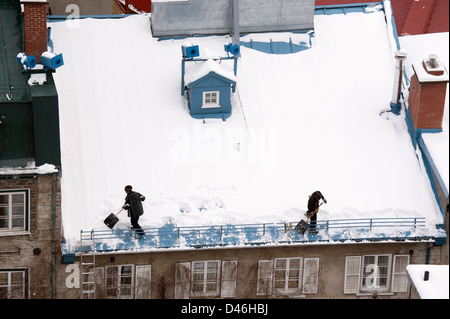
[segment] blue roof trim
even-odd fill
[[[96,19],[118,19],[137,15],[135,14],[113,14],[109,15],[78,15],[80,16],[72,15],[48,15],[47,17],[47,21],[50,22],[60,22],[68,20],[79,19],[93,18]]]
[[[414,242],[421,241],[432,241],[436,245],[441,245],[446,242],[447,234],[438,224],[432,234],[427,231],[425,218],[381,218],[326,220],[317,222],[318,234],[314,235],[308,233],[301,235],[293,229],[296,223],[278,223],[182,227],[178,227],[173,224],[167,224],[159,228],[143,228],[146,235],[138,240],[135,236],[135,231],[130,229],[97,230],[81,231],[82,241],[95,239],[94,246],[90,243],[79,247],[68,247],[65,242],[62,246],[62,253],[66,256],[65,261],[73,260],[75,254],[81,251],[90,253],[94,248],[96,252],[111,252],[124,251],[129,253],[143,251],[165,249],[226,248],[268,245],[304,244],[325,243],[342,243],[406,241]]]
[[[315,8],[315,15],[321,15],[344,14],[356,12],[365,13],[371,13],[366,11],[366,8],[370,6],[374,6],[382,4],[382,2],[366,2],[368,3],[346,4],[333,5],[317,6]]]
[[[441,202],[438,190],[434,178],[435,177],[445,197],[448,198],[448,191],[444,182],[440,174],[426,145],[422,137],[422,133],[430,133],[426,130],[418,129],[416,135],[417,133],[417,144],[422,153],[422,157],[424,161],[425,168],[431,184],[433,191],[435,197],[441,212],[445,220],[445,209],[440,204]]]

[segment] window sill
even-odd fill
[[[0,231],[0,237],[13,236],[20,236],[25,235],[29,235],[32,233],[29,231]]]
[[[211,105],[203,105],[202,104],[201,109],[208,109],[219,108],[222,106],[215,104]]]
[[[373,296],[375,295],[380,296],[391,296],[396,295],[392,292],[379,292],[373,291],[375,292],[358,293],[356,293],[356,296],[360,297]]]

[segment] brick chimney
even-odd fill
[[[411,79],[409,97],[409,108],[415,129],[442,129],[442,122],[443,118],[445,101],[447,84],[449,80],[448,73],[444,65],[436,55],[432,54],[421,62],[413,63],[414,74]]]
[[[23,5],[24,33],[25,51],[26,55],[33,55],[36,59],[38,64],[40,62],[40,57],[43,52],[47,51],[47,8],[48,2],[45,0],[20,0],[21,4]]]

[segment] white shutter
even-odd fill
[[[101,299],[105,298],[104,289],[104,268],[102,267],[96,267],[93,269],[94,275],[94,283],[95,289],[94,298],[97,299]],[[88,276],[91,277],[91,275]],[[89,281],[91,280],[90,278]]]
[[[407,292],[408,286],[408,279],[406,269],[406,267],[409,263],[409,255],[395,255],[394,258],[392,288],[392,292]]]
[[[176,264],[175,275],[175,299],[189,299],[190,287],[190,264],[189,262],[185,262],[183,263],[178,263]]]
[[[223,261],[222,264],[222,273],[221,290],[221,294],[222,298],[234,298],[236,295],[236,290],[237,268],[237,261]]]
[[[151,265],[139,265],[141,266],[136,266],[136,271],[135,292],[135,299],[150,299],[151,287]]]
[[[346,256],[345,277],[344,290],[344,294],[355,294],[359,292],[360,273],[361,261],[361,256],[351,256],[347,257]]]
[[[258,274],[257,289],[257,293],[255,293],[259,296],[266,295],[270,295],[272,292],[272,280],[273,264],[273,260],[260,260],[258,264]]]
[[[319,264],[319,258],[304,258],[304,262],[303,283],[303,287],[302,292],[306,294],[310,294],[317,293],[318,287]]]

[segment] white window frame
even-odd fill
[[[220,91],[205,91],[207,92],[203,92],[203,100],[201,108],[219,108],[220,106]],[[215,102],[211,102],[213,94],[214,96],[215,94]]]
[[[29,224],[30,198],[29,199],[30,193],[29,189],[10,189],[6,190],[0,190],[0,196],[7,196],[8,198],[7,204],[0,204],[0,208],[7,208],[7,227],[0,228],[0,235],[7,235],[25,233],[29,233],[30,223]],[[19,227],[13,227],[13,210],[12,199],[13,195],[22,195],[24,200],[23,205],[23,226]],[[3,215],[3,221],[5,218]]]
[[[361,270],[360,287],[360,291],[388,291],[390,288],[391,268],[392,254],[379,254],[377,255],[363,255],[361,261]],[[387,257],[388,259],[387,265],[382,267],[386,267],[387,273],[382,276],[379,271],[380,266],[379,265],[379,261],[380,257]],[[374,274],[376,282],[371,282],[371,287],[367,286],[364,282],[366,278],[370,277]],[[374,257],[374,263],[372,264],[365,265],[365,260],[370,257]],[[379,281],[382,277],[386,277],[386,282],[385,286],[380,286]]]
[[[220,260],[208,260],[206,261],[193,261],[191,265],[191,296],[198,297],[209,296],[207,297],[215,296],[219,295],[220,281],[221,275],[220,277],[221,264]],[[216,263],[216,271],[212,272],[208,270],[208,263]],[[208,289],[210,285],[215,285],[215,289],[213,290]],[[202,265],[202,270],[196,269],[196,265]],[[199,291],[198,286],[202,287]],[[212,279],[210,277],[216,277]],[[200,279],[196,279],[200,277]]]
[[[29,280],[28,275],[28,269],[0,269],[0,292],[6,289],[6,296],[1,296],[0,294],[0,299],[28,299],[29,294],[28,293],[28,284]],[[13,274],[17,274],[21,275],[21,282],[12,282]],[[20,296],[16,294],[13,294],[13,289],[17,287],[16,291],[21,292]]]
[[[124,265],[113,265],[105,267],[105,292],[106,290],[105,298],[110,299],[134,299],[134,268],[135,268],[133,264],[126,264]],[[126,267],[131,267],[131,272],[130,276],[122,276],[122,269]],[[108,273],[110,268],[117,268],[116,274],[112,276]],[[130,277],[130,283],[123,283],[121,280],[127,278]],[[116,289],[116,294],[110,294],[108,290]],[[122,292],[126,289],[129,289],[129,294],[125,294]]]
[[[303,266],[303,257],[291,257],[289,258],[275,258],[273,266],[273,289],[275,293],[284,294],[294,293],[299,291],[301,283]],[[298,268],[294,267],[292,264],[293,260],[298,262]],[[283,262],[285,263],[285,267],[279,267],[276,265]],[[284,287],[278,287],[277,282],[283,284],[284,280]]]

